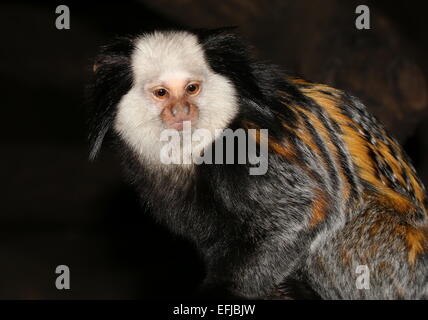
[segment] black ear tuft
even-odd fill
[[[260,91],[253,72],[253,61],[250,52],[249,46],[232,30],[236,29],[232,27],[227,27],[223,28],[210,30],[201,30],[197,35],[200,43],[204,50],[206,59],[213,71],[226,77],[234,83],[236,88],[241,96],[253,95],[260,95]]]
[[[132,86],[131,54],[134,48],[133,39],[122,37],[117,39],[111,44],[101,47],[99,55],[96,58],[93,67],[94,72],[92,81],[88,87],[87,94],[88,106],[90,155],[91,160],[95,158],[101,147],[104,137],[111,127],[116,113],[116,107],[122,96],[126,94]]]
[[[237,92],[238,100],[241,107],[239,117],[259,124],[263,128],[269,128],[270,132],[280,135],[283,131],[281,126],[273,110],[280,98],[276,96],[278,85],[284,82],[277,69],[258,62],[253,59],[251,52],[251,48],[234,31],[235,28],[227,27],[213,30],[203,30],[196,34],[205,54],[206,59],[213,71],[224,76],[232,82]],[[278,104],[278,108],[284,109],[282,104]]]
[[[200,43],[204,50],[207,60],[214,72],[227,76],[232,82],[238,81],[243,77],[252,76],[251,63],[251,55],[248,45],[242,41],[240,37],[234,32],[237,27],[225,27],[212,30],[203,30],[195,31]]]

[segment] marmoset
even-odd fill
[[[200,291],[223,297],[263,299],[272,297],[338,299],[426,299],[428,295],[428,229],[426,192],[406,154],[358,99],[343,91],[286,74],[277,66],[259,62],[252,56],[248,45],[229,29],[190,31],[175,30],[149,32],[138,36],[118,38],[102,48],[94,63],[93,80],[89,87],[91,104],[90,127],[90,157],[95,158],[107,132],[111,132],[123,160],[126,175],[157,221],[194,243],[206,266],[206,276]],[[262,174],[250,174],[249,169],[255,166],[249,162],[166,163],[161,159],[162,149],[167,142],[162,140],[162,132],[173,129],[182,138],[186,130],[193,132],[204,130],[213,135],[187,150],[198,158],[210,152],[215,158],[215,142],[225,137],[218,133],[218,129],[243,130],[258,145],[267,144],[267,170]],[[360,269],[368,272],[364,286],[358,285]],[[185,142],[181,141],[175,148],[184,149]],[[231,151],[236,152],[237,142]],[[264,157],[258,150],[256,156]],[[267,135],[260,134],[266,128]]]

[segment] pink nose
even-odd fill
[[[196,122],[198,118],[199,111],[197,106],[187,101],[183,101],[166,107],[164,109],[161,113],[161,119],[168,127],[173,128],[179,130],[183,130],[183,122],[187,121],[191,121],[192,127]]]
[[[188,118],[186,117],[190,115],[190,105],[186,103],[187,104],[179,104],[172,106],[171,111],[172,116],[179,119],[182,118]]]

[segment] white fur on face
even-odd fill
[[[166,128],[160,118],[161,109],[153,102],[152,93],[147,89],[168,81],[183,80],[196,80],[201,82],[201,91],[195,99],[196,104],[199,108],[199,118],[193,129],[206,129],[211,132],[214,140],[216,129],[222,129],[226,128],[237,112],[236,92],[231,82],[223,76],[213,72],[206,61],[203,50],[195,35],[185,32],[156,32],[141,36],[136,42],[136,47],[132,56],[132,66],[134,81],[133,86],[129,92],[123,96],[119,104],[114,126],[116,131],[131,147],[139,156],[141,161],[148,161],[155,164],[160,164],[160,151],[165,143],[160,141],[161,132]],[[204,146],[200,144],[194,146],[192,152],[198,154],[201,149],[213,141],[209,141]]]

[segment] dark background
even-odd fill
[[[403,144],[424,180],[428,181],[428,151],[426,138],[428,130],[428,36],[428,24],[423,7],[415,1],[325,1],[201,0],[109,1],[87,3],[46,1],[42,4],[19,1],[0,3],[0,86],[2,94],[0,136],[1,142],[0,173],[1,181],[0,222],[0,298],[9,299],[82,298],[80,299],[167,297],[189,295],[203,277],[203,268],[191,245],[155,224],[149,215],[139,207],[136,195],[123,183],[118,159],[111,148],[105,148],[95,163],[88,163],[87,129],[85,124],[84,88],[91,75],[92,60],[100,45],[107,43],[114,36],[158,28],[181,27],[215,27],[237,25],[241,34],[253,45],[255,54],[261,58],[271,60],[291,72],[317,82],[323,82],[348,91],[361,98],[369,108]],[[71,290],[61,292],[55,288],[55,267],[63,263],[71,268]],[[355,9],[358,4],[368,4],[371,10],[371,30],[358,31],[355,27]],[[55,29],[55,7],[61,4],[69,5],[71,15],[71,30]]]

